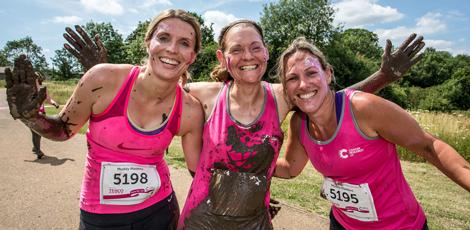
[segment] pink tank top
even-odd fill
[[[323,186],[323,193],[330,201],[334,200],[332,207],[333,214],[340,224],[347,229],[421,229],[425,221],[424,213],[414,196],[404,177],[395,145],[380,137],[374,138],[367,137],[359,128],[352,112],[351,99],[355,91],[346,89],[342,96],[343,102],[342,109],[337,128],[333,136],[325,141],[315,140],[308,131],[308,117],[302,113],[302,122],[300,130],[300,142],[304,147],[314,167],[324,176],[326,181],[330,178],[333,183],[329,187]],[[366,202],[370,202],[373,208],[366,208],[360,197],[370,197]],[[372,216],[375,211],[376,219],[370,218],[366,221],[359,216]],[[354,194],[354,185],[360,185],[359,194]],[[347,206],[337,205],[338,200],[346,201]],[[340,190],[341,186],[345,186],[346,190]]]
[[[208,196],[210,180],[212,175],[211,170],[215,168],[223,168],[237,172],[247,172],[266,175],[268,182],[268,189],[265,198],[265,204],[267,208],[269,204],[269,186],[279,152],[283,139],[283,134],[280,127],[279,118],[276,101],[270,84],[262,82],[265,97],[264,100],[263,108],[258,116],[251,124],[245,125],[238,122],[231,115],[229,109],[229,89],[233,82],[226,82],[219,93],[218,97],[211,116],[204,125],[203,138],[203,146],[200,157],[199,164],[180,218],[180,223],[178,228],[181,228],[185,219],[189,214],[191,210],[197,206]]]
[[[91,116],[87,133],[88,151],[80,199],[80,208],[88,212],[101,214],[126,213],[141,210],[154,204],[171,194],[173,190],[170,180],[169,169],[164,159],[164,152],[179,129],[182,110],[182,95],[181,88],[177,85],[175,100],[172,111],[163,130],[156,134],[148,135],[136,131],[131,125],[127,115],[127,110],[130,93],[133,85],[139,73],[139,68],[134,66],[116,96],[107,108],[102,113]]]

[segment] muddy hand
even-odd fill
[[[29,119],[38,116],[38,112],[41,105],[46,98],[46,89],[44,86],[37,90],[36,84],[36,80],[38,77],[33,68],[31,63],[25,55],[21,55],[15,60],[13,73],[10,69],[6,69],[5,73],[6,75],[7,99],[11,115],[15,119],[19,118],[28,120]]]
[[[101,63],[107,63],[107,51],[98,35],[96,35],[93,42],[88,35],[81,26],[77,25],[76,24],[75,28],[77,32],[73,31],[70,27],[66,27],[66,33],[62,34],[69,44],[65,43],[64,48],[68,50],[72,55],[74,55],[83,66],[86,71],[95,65]]]
[[[391,53],[392,44],[390,40],[387,39],[386,45],[382,59],[381,70],[393,81],[394,81],[400,78],[416,63],[424,56],[421,52],[418,56],[418,52],[426,45],[423,41],[423,37],[421,36],[416,37],[417,35],[413,33],[405,40],[395,52]]]
[[[281,209],[280,202],[274,199],[270,198],[269,211],[269,213],[272,220],[277,214],[280,210]]]

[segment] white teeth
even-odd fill
[[[314,91],[314,92],[303,94],[299,94],[299,97],[302,99],[307,99],[316,95],[317,91]]]
[[[257,65],[252,65],[248,66],[243,66],[239,68],[242,70],[253,70],[257,68],[259,66]]]
[[[176,60],[168,58],[162,57],[158,58],[161,59],[159,60],[166,64],[175,65],[179,64],[180,63]]]

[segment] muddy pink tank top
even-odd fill
[[[269,204],[269,185],[283,139],[283,134],[280,127],[279,118],[276,101],[270,84],[262,82],[264,93],[264,102],[263,107],[259,115],[252,123],[245,125],[238,122],[231,115],[229,109],[229,92],[232,82],[226,82],[219,93],[216,103],[210,117],[204,125],[203,138],[203,145],[197,170],[181,215],[180,220],[179,229],[183,224],[184,220],[191,210],[207,197],[209,192],[209,186],[212,174],[211,169],[226,169],[237,172],[247,172],[266,175],[268,182],[268,191],[265,198],[266,208]]]
[[[139,73],[139,68],[134,66],[114,99],[102,114],[91,115],[87,133],[88,151],[80,199],[80,208],[88,212],[101,214],[114,213],[126,213],[140,210],[159,202],[173,191],[170,180],[169,169],[164,159],[164,152],[179,129],[182,110],[182,95],[181,88],[177,85],[175,100],[172,111],[164,128],[157,133],[145,134],[139,132],[132,127],[127,115],[127,110],[130,93],[133,85]]]
[[[391,143],[380,137],[375,138],[367,137],[359,128],[352,111],[351,99],[355,92],[347,89],[342,95],[343,101],[337,129],[332,137],[325,141],[315,140],[308,131],[308,118],[304,113],[300,131],[300,142],[304,147],[313,165],[325,178],[322,190],[323,195],[332,203],[333,214],[340,224],[347,229],[421,229],[425,221],[425,216],[403,175],[395,144]]]

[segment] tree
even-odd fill
[[[123,40],[122,35],[117,32],[113,27],[111,23],[96,23],[92,21],[83,26],[83,27],[88,34],[93,37],[97,34],[99,35],[103,43],[107,50],[108,54],[108,61],[111,63],[126,63],[127,59],[125,50],[125,46]]]
[[[340,36],[340,41],[344,46],[349,48],[354,54],[358,54],[363,56],[367,58],[380,60],[383,51],[382,50],[378,43],[379,40],[376,34],[365,29],[346,29]]]
[[[14,59],[16,59],[21,54],[26,54],[30,60],[34,68],[39,71],[43,72],[47,70],[47,63],[45,57],[42,53],[42,48],[33,42],[31,37],[28,36],[18,40],[8,41],[5,46],[2,52],[6,59],[7,59],[8,65],[13,66]]]
[[[327,0],[280,0],[279,2],[266,4],[263,7],[263,11],[260,20],[260,24],[264,31],[264,36],[269,48],[270,58],[268,69],[272,68],[280,55],[296,37],[303,36],[315,43],[318,47],[322,48],[329,42],[335,31],[339,30],[333,25],[334,13],[334,9],[329,5]]]
[[[451,109],[455,109],[466,110],[470,109],[470,66],[466,66],[457,70],[452,76],[452,78],[443,84],[443,93],[445,97],[449,100]]]
[[[216,58],[216,53],[218,46],[214,39],[214,31],[212,25],[206,26],[204,21],[202,17],[197,13],[189,12],[191,14],[196,18],[201,26],[201,33],[202,37],[201,40],[202,46],[200,51],[197,57],[195,62],[190,66],[190,72],[192,76],[192,81],[196,82],[199,81],[206,81],[210,80],[210,73],[214,66],[218,64],[218,60]]]
[[[0,66],[8,66],[9,64],[9,63],[5,54],[1,51],[0,52]]]
[[[127,37],[125,41],[126,45],[125,44],[126,49],[127,59],[130,63],[137,64],[143,64],[140,62],[142,62],[147,55],[147,54],[144,41],[145,39],[145,34],[147,30],[147,28],[151,20],[147,20],[143,22],[139,22],[136,29]]]
[[[55,51],[55,55],[52,59],[53,65],[55,68],[53,74],[53,79],[58,80],[65,80],[73,78],[78,77],[83,70],[82,71],[82,66],[77,62],[76,58],[72,55],[64,48]]]
[[[424,52],[424,56],[421,61],[411,68],[409,75],[404,77],[404,82],[412,86],[416,86],[424,88],[441,84],[452,77],[453,69],[452,57],[450,53],[445,51],[437,51],[433,48],[427,48]]]

